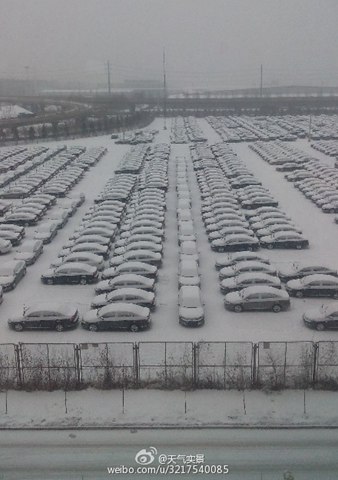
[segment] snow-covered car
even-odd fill
[[[200,287],[196,286],[182,286],[179,291],[178,299],[179,311],[179,323],[184,326],[189,327],[198,327],[204,325],[204,306],[201,297]]]
[[[283,290],[268,286],[250,286],[238,291],[229,293],[225,295],[224,302],[225,308],[238,313],[244,311],[272,311],[276,313],[289,308],[290,304],[290,299],[288,293]]]
[[[0,254],[2,255],[7,253],[11,251],[12,249],[12,245],[11,241],[3,238],[0,238]]]
[[[304,277],[308,275],[318,274],[322,274],[338,276],[337,269],[329,267],[316,264],[305,265],[301,263],[291,263],[282,267],[278,271],[278,275],[282,281],[287,281]]]
[[[49,285],[58,284],[82,284],[93,283],[97,282],[99,278],[98,269],[87,264],[79,262],[68,262],[53,269],[49,269],[45,273],[41,275],[41,282]]]
[[[303,314],[303,320],[305,325],[310,328],[313,328],[319,331],[328,330],[338,330],[338,302],[332,302],[332,303],[324,305],[316,309],[312,309],[307,311]]]
[[[41,224],[37,227],[39,228],[35,230],[34,235],[34,239],[36,240],[40,240],[44,243],[42,244],[46,244],[50,243],[57,234],[58,230],[58,224],[55,222],[45,222]]]
[[[9,319],[8,322],[9,327],[10,327],[17,331],[28,330],[55,330],[60,332],[66,329],[76,328],[79,321],[79,314],[77,308],[69,305],[48,303],[44,304],[43,303],[27,307],[25,307],[22,314]]]
[[[258,250],[260,246],[258,239],[255,237],[243,233],[241,234],[231,234],[211,241],[211,250],[218,252],[237,252],[243,250]]]
[[[51,263],[50,267],[54,268],[58,267],[63,264],[71,262],[77,262],[84,263],[91,266],[95,267],[99,270],[102,270],[104,267],[104,261],[101,255],[96,254],[88,252],[73,252],[68,255],[57,260]]]
[[[261,272],[266,273],[272,275],[276,275],[276,269],[270,265],[262,262],[256,261],[245,261],[243,262],[239,262],[229,267],[224,267],[219,270],[219,277],[221,280],[227,278],[233,277],[242,273],[252,272]]]
[[[200,287],[200,276],[198,267],[198,263],[193,259],[184,259],[179,262],[179,273],[178,282],[179,288],[184,285],[196,286]]]
[[[121,288],[139,288],[148,291],[154,291],[155,285],[155,279],[146,277],[136,274],[121,274],[117,276],[108,280],[103,280],[99,282],[95,288],[96,294],[100,294]]]
[[[220,284],[220,289],[223,294],[226,294],[232,291],[240,290],[249,286],[256,286],[260,285],[269,286],[277,288],[281,288],[281,282],[278,277],[261,272],[249,272],[247,273],[242,273],[236,276],[222,280]]]
[[[101,277],[103,280],[113,278],[121,274],[128,273],[132,273],[144,276],[151,278],[156,278],[158,270],[156,266],[148,264],[143,262],[133,261],[127,261],[115,267],[110,267],[105,269],[102,273]]]
[[[130,330],[131,332],[135,332],[149,328],[151,324],[150,321],[150,311],[148,308],[130,303],[117,302],[109,304],[99,309],[89,311],[84,314],[81,323],[82,327],[91,331],[94,332],[101,330]]]
[[[278,248],[292,248],[301,249],[309,247],[309,241],[300,234],[296,232],[278,232],[273,235],[264,236],[259,239],[261,247],[264,247],[269,249]]]
[[[114,256],[109,260],[109,266],[117,266],[125,262],[130,261],[135,261],[142,262],[159,267],[162,263],[162,255],[159,253],[146,250],[134,250],[126,252],[122,255]]]
[[[306,297],[329,297],[338,298],[338,278],[332,275],[318,274],[314,274],[299,278],[301,279],[289,280],[286,284],[286,289],[290,296],[295,296],[299,298]]]
[[[155,310],[155,293],[147,291],[137,288],[124,287],[116,290],[111,291],[107,293],[98,295],[94,298],[91,304],[91,308],[100,308],[111,303],[121,302],[126,303],[131,303],[145,307],[149,308],[151,310]]]
[[[26,263],[21,260],[14,260],[10,261],[4,262],[0,265],[0,285],[5,293],[15,288],[18,282],[23,278],[26,273]]]
[[[21,260],[25,261],[27,266],[34,264],[37,259],[43,251],[43,242],[40,240],[27,240],[22,243],[19,249],[17,249],[14,256],[14,260]]]
[[[215,265],[216,270],[219,270],[224,267],[228,267],[240,262],[251,261],[257,261],[268,264],[270,263],[269,259],[255,252],[249,251],[242,251],[240,252],[236,252],[225,255],[218,256]]]

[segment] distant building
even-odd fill
[[[4,120],[5,119],[18,118],[18,117],[35,115],[34,114],[34,113],[28,110],[17,105],[0,105],[0,119]]]

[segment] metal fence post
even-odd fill
[[[76,376],[78,385],[80,385],[82,383],[82,379],[81,370],[82,372],[81,363],[81,350],[78,344],[74,344],[74,350],[75,362]]]
[[[21,387],[23,383],[22,360],[21,362],[21,346],[20,342],[17,346],[17,344],[14,344],[14,349],[16,360],[16,366],[18,383],[20,386]]]
[[[252,349],[253,360],[252,363],[252,386],[255,387],[257,386],[258,380],[259,352],[259,344],[255,343],[254,343]]]
[[[193,351],[192,349],[193,357],[193,387],[195,390],[198,386],[198,362],[199,348],[199,344],[197,343],[193,343]]]
[[[316,342],[313,344],[314,352],[313,358],[313,362],[312,381],[314,387],[317,382],[317,376],[318,360],[318,356],[319,344],[320,343]]]
[[[140,386],[139,364],[139,343],[134,342],[133,347],[134,367],[134,376],[135,386],[138,387]]]

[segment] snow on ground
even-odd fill
[[[338,414],[336,408],[337,392],[290,390],[276,392],[223,390],[169,391],[145,389],[135,390],[100,390],[88,389],[80,391],[28,392],[9,391],[0,393],[0,431],[4,428],[39,428],[61,428],[102,427],[107,428],[123,426],[141,427],[162,426],[196,427],[201,426],[321,426],[338,427]]]
[[[81,328],[66,332],[26,332],[18,333],[8,329],[6,320],[20,311],[22,307],[43,299],[76,304],[82,314],[87,310],[94,295],[94,286],[49,286],[40,284],[40,276],[48,267],[70,235],[78,225],[97,194],[103,187],[124,154],[131,147],[124,145],[116,145],[107,135],[67,141],[67,145],[103,146],[108,148],[108,152],[97,165],[89,170],[82,181],[71,191],[70,196],[84,191],[87,200],[59,233],[50,245],[45,246],[44,253],[35,264],[27,269],[27,274],[14,291],[7,293],[1,306],[0,343],[19,342],[77,342],[136,341],[243,341],[338,340],[338,332],[318,332],[308,329],[303,325],[301,316],[306,309],[322,304],[324,300],[312,299],[292,299],[292,306],[289,311],[276,314],[268,312],[238,314],[226,311],[223,306],[223,297],[219,289],[218,274],[213,266],[217,255],[211,251],[200,215],[200,202],[198,186],[191,164],[188,145],[172,145],[169,167],[169,188],[167,196],[166,231],[163,265],[160,271],[157,286],[157,309],[152,315],[153,324],[151,330],[137,333],[125,332],[88,332]],[[305,236],[310,239],[310,248],[304,251],[292,250],[260,251],[278,265],[291,261],[317,262],[338,267],[337,244],[337,225],[333,223],[333,215],[325,215],[288,182],[284,178],[282,173],[278,172],[249,149],[248,144],[237,144],[233,147],[240,157],[276,198],[284,210],[304,232]],[[177,305],[178,284],[177,280],[178,252],[176,221],[175,156],[184,156],[188,159],[189,178],[200,259],[202,291],[206,314],[205,326],[197,329],[188,329],[178,324]],[[163,130],[163,119],[156,119],[150,127],[160,129],[155,142],[169,142],[170,128]],[[219,141],[219,137],[203,118],[198,123],[206,134],[211,144]],[[292,143],[329,163],[333,161],[313,150],[303,139]],[[35,227],[28,227],[27,238],[33,233]],[[59,142],[48,142],[46,146],[50,147]],[[12,258],[10,254],[2,259]]]

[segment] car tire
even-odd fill
[[[86,285],[87,283],[87,279],[85,278],[81,278],[80,281],[81,286],[82,285]]]
[[[267,249],[271,250],[272,248],[273,250],[273,244],[267,244]]]
[[[279,313],[282,309],[280,305],[279,304],[275,304],[274,306],[273,304],[272,311],[275,313]]]
[[[235,305],[234,308],[234,312],[239,313],[243,311],[243,307],[240,305]]]
[[[295,294],[296,297],[298,298],[302,298],[303,296],[303,292],[299,291],[298,290]]]
[[[299,249],[297,250],[302,249],[302,245],[301,244],[297,244],[296,247],[296,249]]]
[[[133,332],[137,332],[139,331],[139,327],[137,325],[133,324],[130,326],[130,331]]]
[[[52,279],[47,279],[46,282],[48,285],[53,285],[53,283],[54,283]]]
[[[64,328],[62,324],[57,324],[55,328],[56,331],[61,332],[65,329]]]
[[[90,324],[89,327],[89,331],[93,332],[97,332],[98,330],[98,328],[96,324]]]
[[[338,292],[335,292],[333,295],[334,300],[335,299],[338,299]]]
[[[248,251],[253,251],[253,247],[249,246],[247,248]]]
[[[321,322],[316,325],[316,330],[318,331],[322,331],[326,329],[324,328],[326,328],[324,323]]]
[[[18,323],[14,325],[14,330],[20,332],[25,328],[23,327],[22,323]]]

